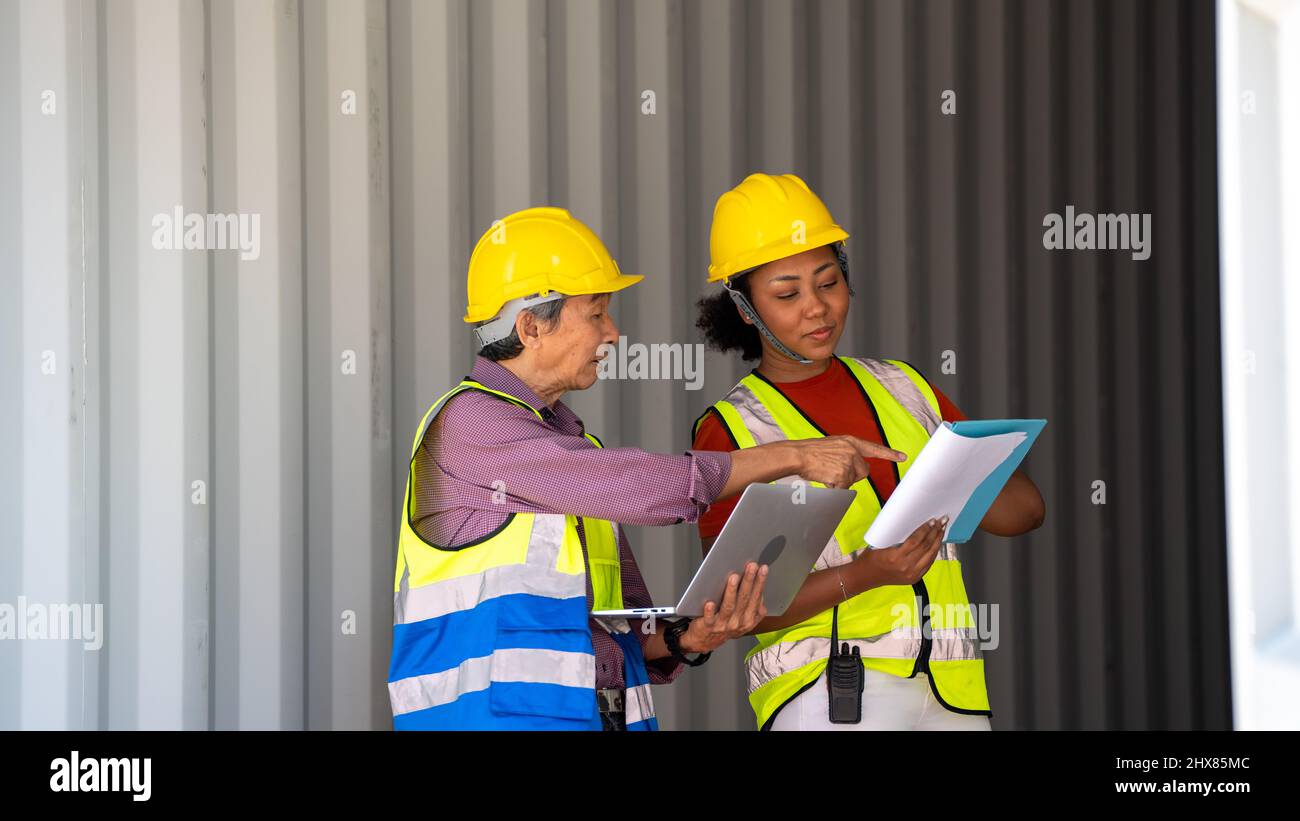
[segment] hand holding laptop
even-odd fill
[[[743,577],[733,572],[729,578],[720,604],[710,601],[705,603],[703,616],[693,619],[682,637],[682,650],[696,653],[711,652],[729,641],[749,634],[768,614],[762,598],[769,568],[751,562],[746,565]]]

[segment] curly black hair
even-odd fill
[[[756,327],[745,322],[728,292],[723,288],[714,293],[700,298],[697,303],[699,314],[695,325],[704,333],[707,346],[724,353],[733,350],[739,350],[743,359],[747,361],[760,359],[762,355],[760,335]],[[748,275],[731,278],[731,285],[752,302]]]

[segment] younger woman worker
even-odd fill
[[[779,441],[849,434],[905,452],[909,459],[899,462],[872,461],[868,476],[852,485],[858,495],[787,612],[763,619],[754,631],[759,643],[746,657],[749,698],[761,729],[989,729],[990,710],[977,631],[962,578],[956,545],[940,543],[947,522],[926,522],[901,546],[877,550],[865,548],[864,533],[940,422],[966,417],[914,367],[900,360],[836,356],[852,297],[844,242],[849,234],[835,224],[827,208],[799,177],[753,174],[717,201],[711,230],[709,280],[722,288],[701,300],[698,323],[711,346],[759,364],[695,423],[694,447],[699,450],[737,450]],[[985,532],[1012,537],[1039,527],[1044,517],[1044,503],[1034,483],[1017,470],[980,524]],[[834,634],[850,658],[836,661],[836,668],[863,679],[859,718],[841,684],[833,717],[826,672]],[[735,496],[717,500],[697,522],[706,553],[734,506]]]

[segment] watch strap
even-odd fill
[[[669,625],[664,632],[664,638],[665,644],[672,658],[691,667],[702,665],[712,653],[707,652],[698,654],[695,659],[687,658],[680,646],[680,636],[689,626],[691,619],[684,618]]]

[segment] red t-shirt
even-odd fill
[[[868,441],[884,444],[882,435],[874,416],[853,376],[839,359],[833,359],[830,367],[820,375],[802,381],[777,384],[780,391],[828,435],[853,435]],[[711,410],[700,425],[693,444],[694,450],[732,451],[737,449],[716,411]],[[701,538],[712,538],[720,532],[739,498],[734,495],[717,501],[697,520]],[[871,480],[885,502],[895,487],[895,471],[890,461],[874,459],[868,461]],[[955,421],[966,419],[965,415],[940,391],[931,385],[939,404],[942,420]]]

